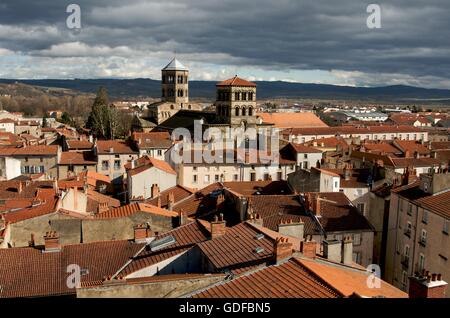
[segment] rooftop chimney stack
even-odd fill
[[[226,223],[224,219],[223,218],[223,214],[220,214],[220,216],[218,218],[216,214],[214,221],[211,222],[211,238],[213,239],[221,236],[225,234],[226,232]]]
[[[309,238],[301,242],[301,253],[302,253],[304,257],[313,258],[317,257],[316,256],[317,245],[316,241],[312,240],[312,238],[310,235]]]
[[[291,257],[293,253],[293,243],[289,242],[287,238],[280,237],[275,240],[273,254],[275,263],[278,264],[283,260],[284,260]]]
[[[159,188],[158,184],[152,184],[151,189],[151,194],[152,198],[154,198],[158,196],[160,191],[159,192]]]
[[[179,223],[180,226],[185,225],[187,222],[187,217],[186,212],[182,209],[180,209],[178,213]]]
[[[174,200],[175,202],[174,197],[174,193],[172,192],[171,191],[168,195],[167,200],[168,204],[167,202],[168,208],[166,208],[170,211],[172,211],[173,210]]]
[[[446,291],[448,283],[442,280],[442,274],[431,274],[427,271],[424,275],[409,277],[409,298],[446,298]]]
[[[341,250],[341,245],[340,241],[336,240],[324,240],[323,243],[323,254],[324,258],[337,263],[340,263],[342,259]]]
[[[300,220],[299,222],[293,222],[291,219],[285,222],[283,220],[282,223],[278,224],[278,232],[283,235],[294,237],[300,239],[302,242],[304,239],[304,222]]]
[[[60,246],[59,236],[56,231],[48,231],[50,232],[46,232],[45,237],[44,235],[45,248],[44,252],[57,252],[61,250],[61,244]]]
[[[147,238],[151,237],[153,234],[148,225],[149,224],[141,223],[143,224],[138,224],[134,226],[134,241],[137,243],[142,243],[146,242]]]
[[[346,236],[342,242],[342,253],[341,251],[342,257],[342,263],[346,265],[351,265],[353,261],[353,242],[351,237],[350,236]]]

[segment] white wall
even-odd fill
[[[132,176],[128,174],[128,183],[129,199],[140,197],[142,196],[146,199],[151,198],[151,188],[153,184],[158,184],[159,188],[161,192],[172,187],[176,186],[177,182],[177,176],[173,174],[168,173],[162,170],[153,167]]]

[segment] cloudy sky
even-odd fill
[[[235,74],[253,80],[278,80],[345,85],[372,86],[403,84],[427,87],[450,88],[450,0],[392,0],[388,1],[366,0],[188,0],[183,1],[173,0],[74,0],[70,1],[54,0],[0,0],[0,78],[133,78],[140,77],[160,79],[160,70],[175,54],[190,70],[192,80],[220,80]],[[381,8],[381,29],[368,29],[366,22],[368,17],[367,6],[371,3],[378,3]],[[70,14],[65,11],[71,2],[81,7],[81,30],[67,28],[66,19]]]

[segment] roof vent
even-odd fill
[[[167,247],[175,243],[176,243],[176,238],[175,240],[174,236],[170,235],[158,240],[153,241],[149,244],[151,251],[157,251]]]
[[[264,238],[264,234],[260,233],[256,235],[255,238],[256,240],[260,240]]]
[[[258,254],[262,253],[263,251],[264,253],[264,248],[259,246],[255,248],[255,252]]]

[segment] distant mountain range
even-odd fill
[[[440,101],[450,103],[450,89],[430,89],[401,85],[378,87],[357,87],[316,84],[295,83],[278,81],[257,81],[259,99],[276,98],[302,98],[370,100],[389,101],[408,101],[412,102],[427,101]],[[52,79],[28,80],[0,79],[0,83],[13,83],[17,82],[35,86],[60,88],[88,93],[95,93],[99,86],[106,86],[111,97],[117,98],[134,97],[159,97],[161,92],[160,81],[156,80],[140,78],[136,79],[76,79],[70,80]],[[190,96],[194,98],[214,98],[216,81],[190,81]]]

